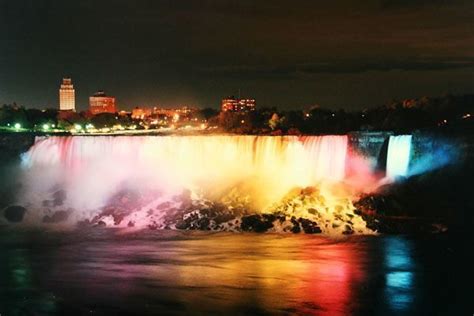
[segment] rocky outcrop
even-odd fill
[[[18,223],[22,221],[26,212],[27,212],[27,209],[21,206],[15,205],[6,208],[3,212],[4,217],[10,222],[14,223]]]
[[[442,232],[448,229],[463,230],[470,230],[473,223],[473,212],[474,208],[472,184],[474,170],[472,166],[459,164],[447,167],[412,177],[403,181],[381,187],[377,192],[361,196],[354,204],[357,209],[356,213],[360,215],[367,222],[367,226],[383,233],[413,233]]]

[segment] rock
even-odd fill
[[[44,216],[43,219],[43,223],[57,223],[62,222],[67,220],[70,214],[69,212],[65,211],[57,211],[51,216]]]
[[[198,222],[198,228],[201,230],[209,230],[210,221],[209,219],[204,217],[204,218],[199,219]]]
[[[291,228],[291,232],[294,233],[300,233],[301,231],[301,227],[300,229],[299,223],[297,223]]]
[[[66,191],[64,190],[59,190],[53,193],[53,204],[54,206],[58,206],[63,205],[63,204],[67,197]]]
[[[119,225],[126,216],[132,213],[132,211],[133,210],[118,206],[108,206],[103,209],[99,215],[99,217],[113,216],[115,226],[116,225]]]
[[[263,217],[265,216],[257,215],[251,215],[247,216],[242,216],[242,221],[240,226],[243,231],[264,232],[268,230],[273,227],[273,223],[272,223],[271,219],[275,220],[275,218],[271,216]]]
[[[318,213],[316,209],[312,208],[309,208],[308,211],[308,213],[315,215]]]
[[[13,205],[15,206],[10,206],[5,209],[4,212],[4,217],[10,222],[17,223],[22,221],[27,209],[21,206]]]
[[[158,229],[158,225],[154,220],[152,223],[148,225],[148,227],[150,230],[154,230]],[[169,227],[167,228],[166,226],[165,229],[169,229]]]
[[[345,229],[342,233],[345,235],[350,235],[354,233],[354,232],[351,226],[349,225],[345,225]]]
[[[312,234],[321,233],[322,231],[316,222],[310,221],[312,220],[302,218],[301,221],[301,226],[303,227],[303,231],[307,234]]]
[[[94,226],[97,227],[106,227],[106,223],[105,222],[101,220],[102,221],[100,221]]]

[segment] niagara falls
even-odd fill
[[[204,1],[136,0],[64,1],[0,0],[0,316],[252,315],[307,316],[474,315],[472,272],[474,217],[474,1],[406,1],[208,0]]]

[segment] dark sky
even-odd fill
[[[245,96],[256,97],[258,105],[275,106],[288,109],[318,104],[324,107],[355,109],[381,104],[388,100],[429,95],[474,93],[474,1],[436,0],[325,1],[291,0],[108,0],[0,0],[0,104],[15,102],[29,107],[58,106],[58,87],[62,76],[71,76],[76,89],[76,108],[85,109],[90,95],[100,88],[117,97],[120,108],[131,108],[138,105],[155,105],[172,106],[183,104],[217,107],[223,96],[237,94],[239,87]]]

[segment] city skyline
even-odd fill
[[[223,96],[236,94],[240,88],[244,95],[258,99],[260,106],[276,106],[283,109],[299,108],[314,104],[336,109],[341,107],[350,110],[379,105],[391,100],[448,94],[474,93],[474,42],[472,12],[474,3],[467,1],[367,1],[363,3],[337,1],[330,4],[313,4],[299,0],[289,5],[283,1],[214,1],[173,3],[168,1],[113,1],[94,1],[68,2],[53,0],[39,2],[21,1],[0,1],[0,47],[2,54],[0,61],[0,103],[17,103],[30,107],[57,107],[57,82],[64,76],[75,78],[77,111],[87,109],[89,95],[98,89],[109,91],[117,98],[118,106],[130,109],[137,105],[165,104],[170,107],[185,104],[217,108]]]

